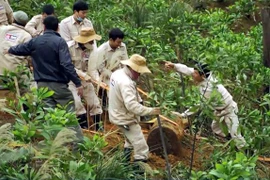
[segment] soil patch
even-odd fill
[[[191,158],[193,140],[193,136],[191,136],[187,134],[185,134],[181,142],[181,147],[179,150],[179,155],[175,155],[171,154],[168,155],[169,161],[172,167],[176,165],[181,162],[185,166],[189,167]],[[204,169],[203,165],[206,159],[207,161],[213,151],[213,147],[209,144],[204,142],[201,140],[196,140],[195,150],[194,154],[193,169],[196,170],[202,170]],[[106,146],[105,150],[110,150],[117,147],[121,147],[123,150],[124,140],[123,136],[121,132],[117,130],[117,127],[113,125],[108,122],[106,122],[105,127],[105,135],[104,133],[105,138],[108,143],[107,148]],[[150,151],[148,163],[151,167],[151,168],[159,170],[165,170],[166,166],[165,158],[161,155],[157,155],[157,154]],[[149,131],[148,129],[143,128],[143,130],[146,140],[148,135]],[[161,150],[162,152],[162,147]]]
[[[7,113],[0,111],[0,126],[1,126],[6,123],[9,123],[14,124],[15,122],[15,118],[11,115]]]

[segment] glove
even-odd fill
[[[186,119],[188,116],[185,112],[183,113],[181,113],[173,111],[172,114],[178,116],[178,117]]]
[[[161,111],[159,107],[156,107],[152,108],[152,109],[150,113],[150,115],[158,115],[162,112]]]

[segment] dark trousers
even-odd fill
[[[55,108],[57,104],[60,104],[62,106],[67,106],[66,109],[66,110],[71,112],[71,111],[75,112],[75,107],[74,100],[73,96],[71,92],[68,88],[68,85],[63,83],[51,82],[38,82],[37,84],[38,88],[45,87],[46,87],[50,90],[54,91],[54,94],[50,97],[47,98],[43,100],[46,106],[48,107]],[[83,137],[82,131],[78,123],[77,125],[74,125],[74,127],[70,127],[70,129],[74,130],[77,134],[77,138],[82,141]]]
[[[71,92],[68,88],[68,85],[63,83],[51,82],[38,82],[37,84],[38,88],[45,87],[46,87],[50,90],[54,91],[54,93],[52,96],[45,99],[44,100],[46,106],[48,107],[55,108],[57,104],[60,104],[62,106],[66,106],[67,104],[67,111],[75,111],[75,107],[74,100],[73,96]]]

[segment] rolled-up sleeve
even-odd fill
[[[60,64],[63,68],[67,77],[73,82],[76,86],[77,87],[81,86],[81,82],[76,72],[73,64],[72,63],[71,58],[68,47],[67,43],[66,43],[63,38],[61,42],[60,40],[59,49],[59,56]]]

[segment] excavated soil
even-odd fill
[[[193,137],[187,134],[185,134],[181,142],[181,147],[179,150],[179,155],[175,155],[171,154],[168,155],[169,163],[170,163],[172,167],[176,165],[181,162],[185,166],[189,167],[191,158],[192,149]],[[202,142],[202,140],[196,140],[196,141],[193,165],[193,169],[199,170],[203,170],[204,169],[203,164],[205,160],[209,159],[209,157],[213,151],[213,147],[209,144]],[[107,122],[106,121],[105,128],[105,133],[104,133],[106,141],[108,142],[108,144],[105,150],[110,150],[117,147],[123,148],[124,140],[123,136],[120,131],[117,130],[117,127]],[[165,170],[166,162],[165,163],[165,158],[150,151],[150,154],[148,164],[154,169],[161,170]],[[148,135],[149,131],[148,129],[143,128],[143,130],[146,140]],[[162,147],[161,150],[162,152]]]
[[[12,125],[15,121],[15,118],[9,114],[8,114],[4,112],[0,111],[0,126],[1,126],[6,123],[11,123]]]

